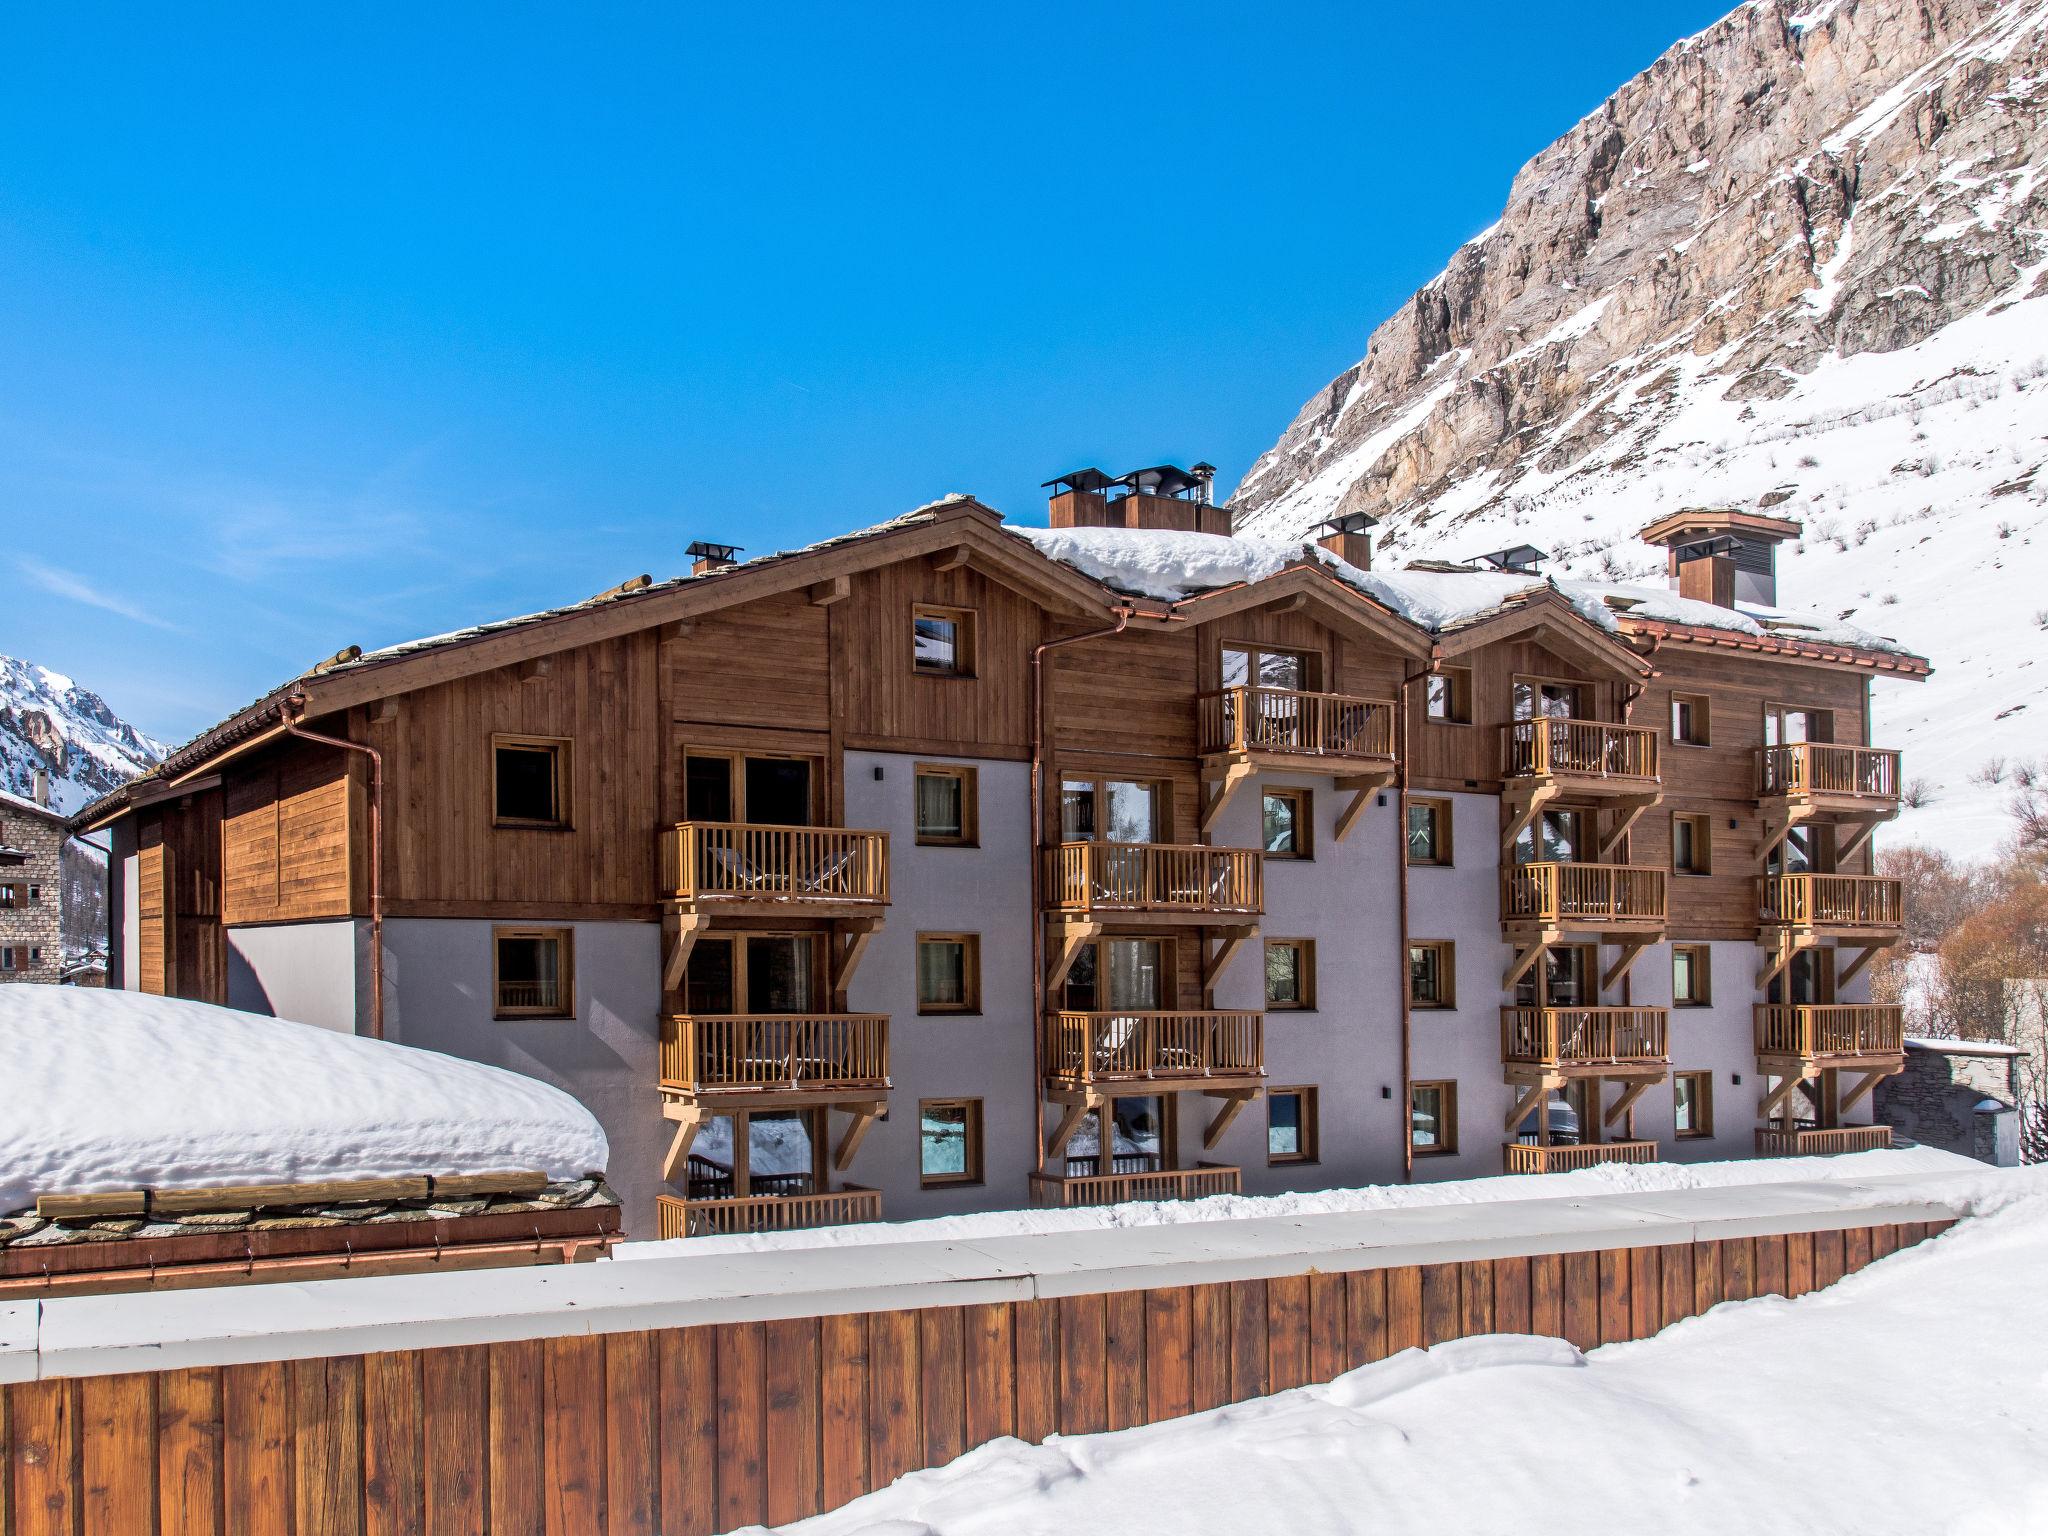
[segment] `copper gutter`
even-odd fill
[[[307,730],[299,722],[307,705],[303,692],[295,692],[285,701],[283,721],[285,732],[305,740],[367,755],[371,765],[370,802],[370,856],[371,986],[370,1035],[377,1040],[385,1039],[383,968],[383,928],[384,906],[382,816],[383,778],[381,753],[368,745]]]
[[[1403,1180],[1412,1182],[1414,1151],[1412,1132],[1412,1002],[1409,969],[1410,905],[1410,868],[1408,855],[1410,690],[1415,683],[1441,669],[1441,649],[1433,643],[1429,665],[1419,672],[1403,677],[1398,694],[1395,749],[1398,821],[1396,831],[1400,868],[1396,975],[1400,1002],[1400,1101],[1397,1107],[1403,1151]]]
[[[1030,831],[1029,852],[1030,865],[1033,1073],[1030,1099],[1035,1109],[1030,1122],[1033,1144],[1033,1167],[1042,1175],[1046,1156],[1043,1131],[1045,989],[1042,854],[1044,831],[1043,785],[1045,740],[1043,658],[1052,649],[1123,633],[1134,612],[1129,604],[1119,607],[1115,624],[1071,636],[1040,642],[1031,653]]]

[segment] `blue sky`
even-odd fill
[[[586,596],[640,571],[672,575],[696,536],[771,551],[965,489],[1021,520],[1042,518],[1039,482],[1069,467],[1210,459],[1232,485],[1313,391],[1361,354],[1368,331],[1496,215],[1517,167],[1722,3],[1491,4],[1457,6],[337,6],[12,7],[0,23],[0,650],[69,672],[142,727],[177,741],[343,643],[376,644]]]

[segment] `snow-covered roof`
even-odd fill
[[[509,1071],[418,1049],[199,1003],[121,991],[16,985],[0,989],[0,1083],[6,1083],[6,1113],[0,1116],[0,1215],[27,1208],[37,1196],[145,1188],[164,1189],[538,1169],[557,1179],[602,1172],[609,1152],[596,1118],[566,1092]]]
[[[1995,1041],[1919,1036],[1904,1037],[1904,1046],[1909,1049],[1917,1049],[1956,1055],[2017,1056],[2025,1054],[2022,1048],[2002,1042]]]
[[[33,800],[5,790],[0,790],[0,811],[38,815],[45,819],[60,822],[67,820],[62,812]]]

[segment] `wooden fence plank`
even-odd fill
[[[1390,1354],[1413,1348],[1422,1348],[1426,1341],[1423,1313],[1423,1282],[1421,1269],[1416,1266],[1399,1266],[1386,1270],[1386,1326],[1387,1348]]]
[[[822,1318],[820,1329],[821,1371],[821,1493],[826,1508],[835,1508],[871,1489],[869,1469],[868,1392],[869,1355],[868,1320],[864,1315],[845,1315]]]
[[[1599,1342],[1603,1344],[1623,1341],[1635,1336],[1630,1294],[1631,1271],[1628,1250],[1600,1250],[1598,1256],[1599,1278]]]
[[[1108,1427],[1112,1429],[1132,1428],[1144,1421],[1146,1359],[1144,1349],[1144,1298],[1140,1291],[1119,1291],[1108,1295],[1105,1322],[1106,1376]]]
[[[966,1386],[965,1401],[966,1443],[971,1448],[996,1438],[1016,1433],[1016,1388],[1011,1306],[1006,1303],[972,1305],[963,1309]]]
[[[1191,1359],[1190,1365],[1191,1409],[1198,1412],[1218,1407],[1230,1401],[1230,1290],[1226,1284],[1207,1284],[1191,1288],[1190,1303]]]
[[[1107,1427],[1106,1344],[1106,1300],[1100,1295],[1061,1298],[1059,1302],[1059,1429],[1062,1434],[1098,1432]]]
[[[1692,1303],[1692,1315],[1702,1315],[1723,1300],[1721,1268],[1722,1249],[1720,1243],[1710,1240],[1695,1243],[1692,1248],[1692,1261],[1694,1288]]]
[[[1566,1337],[1564,1302],[1564,1260],[1562,1255],[1536,1255],[1529,1260],[1529,1286],[1530,1306],[1528,1328],[1533,1334]]]
[[[1732,1301],[1748,1300],[1758,1295],[1755,1239],[1750,1238],[1720,1239],[1723,1298]]]
[[[1812,1233],[1792,1233],[1785,1236],[1786,1264],[1786,1295],[1795,1297],[1811,1291],[1814,1287],[1815,1263],[1815,1245]]]
[[[768,1524],[783,1524],[822,1512],[820,1329],[815,1317],[770,1321],[765,1329],[766,1487]],[[957,1309],[947,1308],[936,1312],[958,1318]]]
[[[1660,1330],[1662,1309],[1661,1278],[1664,1250],[1656,1247],[1640,1247],[1629,1250],[1630,1338],[1648,1338]]]
[[[1231,1282],[1230,1289],[1230,1367],[1229,1390],[1230,1401],[1237,1402],[1267,1395],[1269,1375],[1267,1290],[1262,1281]]]
[[[80,1441],[79,1470],[84,1530],[88,1533],[148,1533],[156,1525],[155,1378],[146,1372],[84,1378],[78,1385]]]
[[[1497,1332],[1525,1334],[1531,1331],[1531,1262],[1527,1256],[1498,1259],[1492,1262],[1493,1308],[1492,1326]]]
[[[293,1423],[295,1536],[361,1536],[363,1463],[363,1356],[342,1356],[292,1362],[290,1369]]]
[[[1345,1277],[1341,1274],[1312,1273],[1309,1279],[1310,1376],[1314,1382],[1328,1382],[1346,1370],[1346,1298]]]
[[[1784,1235],[1758,1236],[1754,1239],[1755,1259],[1753,1286],[1755,1295],[1787,1295],[1788,1247]]]
[[[491,1451],[488,1441],[488,1350],[482,1346],[464,1346],[423,1351],[422,1396],[425,1443],[428,1448],[423,1491],[426,1536],[483,1536],[486,1522],[486,1468]]]
[[[1846,1270],[1844,1234],[1839,1230],[1829,1230],[1812,1234],[1814,1262],[1812,1281],[1815,1288],[1824,1288],[1841,1279]]]
[[[1696,1314],[1696,1302],[1692,1244],[1673,1244],[1658,1249],[1662,1287],[1662,1302],[1657,1325],[1660,1329]]]
[[[1495,1331],[1495,1313],[1494,1274],[1492,1262],[1480,1260],[1464,1262],[1457,1265],[1460,1280],[1461,1302],[1459,1333],[1460,1337],[1474,1337]]]
[[[1899,1245],[1899,1236],[1898,1229],[1895,1225],[1887,1224],[1871,1228],[1872,1237],[1871,1244],[1873,1260],[1885,1257],[1898,1250]]]
[[[716,1327],[717,1381],[718,1530],[766,1521],[765,1386],[764,1380],[765,1328],[759,1322],[721,1324]],[[916,1352],[914,1338],[905,1351],[910,1369],[915,1370]],[[914,1333],[914,1314],[904,1314]]]
[[[1038,1443],[1059,1430],[1061,1394],[1059,1331],[1061,1302],[1047,1299],[1016,1302],[1011,1310],[1016,1362],[1017,1436],[1030,1443]]]
[[[1843,1232],[1845,1273],[1855,1273],[1868,1265],[1872,1260],[1872,1245],[1873,1229],[1868,1227],[1856,1227]]]
[[[870,1479],[878,1488],[919,1467],[923,1447],[920,1354],[917,1320],[913,1313],[869,1313],[869,1397]]]
[[[661,1503],[664,1536],[708,1536],[718,1529],[717,1470],[718,1466],[716,1329],[708,1325],[663,1331],[660,1341]]]
[[[592,1334],[546,1340],[542,1356],[543,1446],[545,1531],[551,1536],[603,1530],[605,1495],[603,1478],[607,1462],[603,1339]]]
[[[1266,1282],[1269,1376],[1269,1391],[1279,1391],[1305,1385],[1310,1381],[1309,1296],[1308,1276],[1273,1277]]]
[[[291,1530],[293,1494],[293,1427],[288,1367],[281,1362],[226,1366],[222,1369],[224,1525],[226,1536],[270,1536]]]
[[[1601,1317],[1601,1273],[1600,1254],[1595,1250],[1562,1255],[1563,1295],[1563,1331],[1566,1338],[1581,1350],[1590,1350],[1602,1342]]]
[[[964,1320],[958,1307],[927,1308],[918,1313],[920,1339],[923,1466],[941,1466],[965,1450]]]
[[[157,1413],[157,1439],[159,1506],[158,1524],[161,1536],[219,1536],[224,1522],[222,1507],[222,1439],[221,1372],[216,1368],[168,1371],[159,1378]]]
[[[363,1420],[364,1526],[367,1536],[422,1536],[424,1507],[422,1364],[420,1351],[370,1353],[363,1358]]]
[[[74,1458],[78,1452],[78,1382],[57,1380],[21,1383],[8,1388],[15,1529],[9,1536],[70,1536],[80,1512],[74,1477]]]
[[[1430,1347],[1458,1337],[1461,1316],[1461,1300],[1458,1266],[1453,1263],[1421,1266],[1424,1341]]]
[[[543,1358],[540,1340],[495,1343],[488,1347],[488,1505],[492,1529],[536,1533],[545,1529],[542,1484]]]
[[[1355,1368],[1385,1358],[1389,1352],[1387,1334],[1387,1276],[1385,1270],[1352,1271],[1346,1278],[1348,1364]]]
[[[1194,1395],[1192,1363],[1192,1294],[1188,1288],[1163,1288],[1145,1292],[1146,1421],[1153,1422],[1184,1416],[1193,1411]]]
[[[659,1385],[658,1336],[650,1331],[610,1334],[603,1338],[604,1415],[606,1450],[605,1482],[606,1536],[658,1536],[661,1526],[659,1499],[661,1449],[658,1434]]]

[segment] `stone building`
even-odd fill
[[[22,982],[58,983],[63,960],[61,925],[61,857],[67,833],[65,819],[48,806],[48,776],[38,772],[34,800],[0,792],[0,984]]]
[[[1880,1084],[1876,1091],[1876,1116],[1905,1138],[2000,1166],[2013,1166],[2021,1160],[2021,1130],[2017,1108],[2023,1052],[2019,1047],[1996,1041],[1906,1038],[1903,1071]]]

